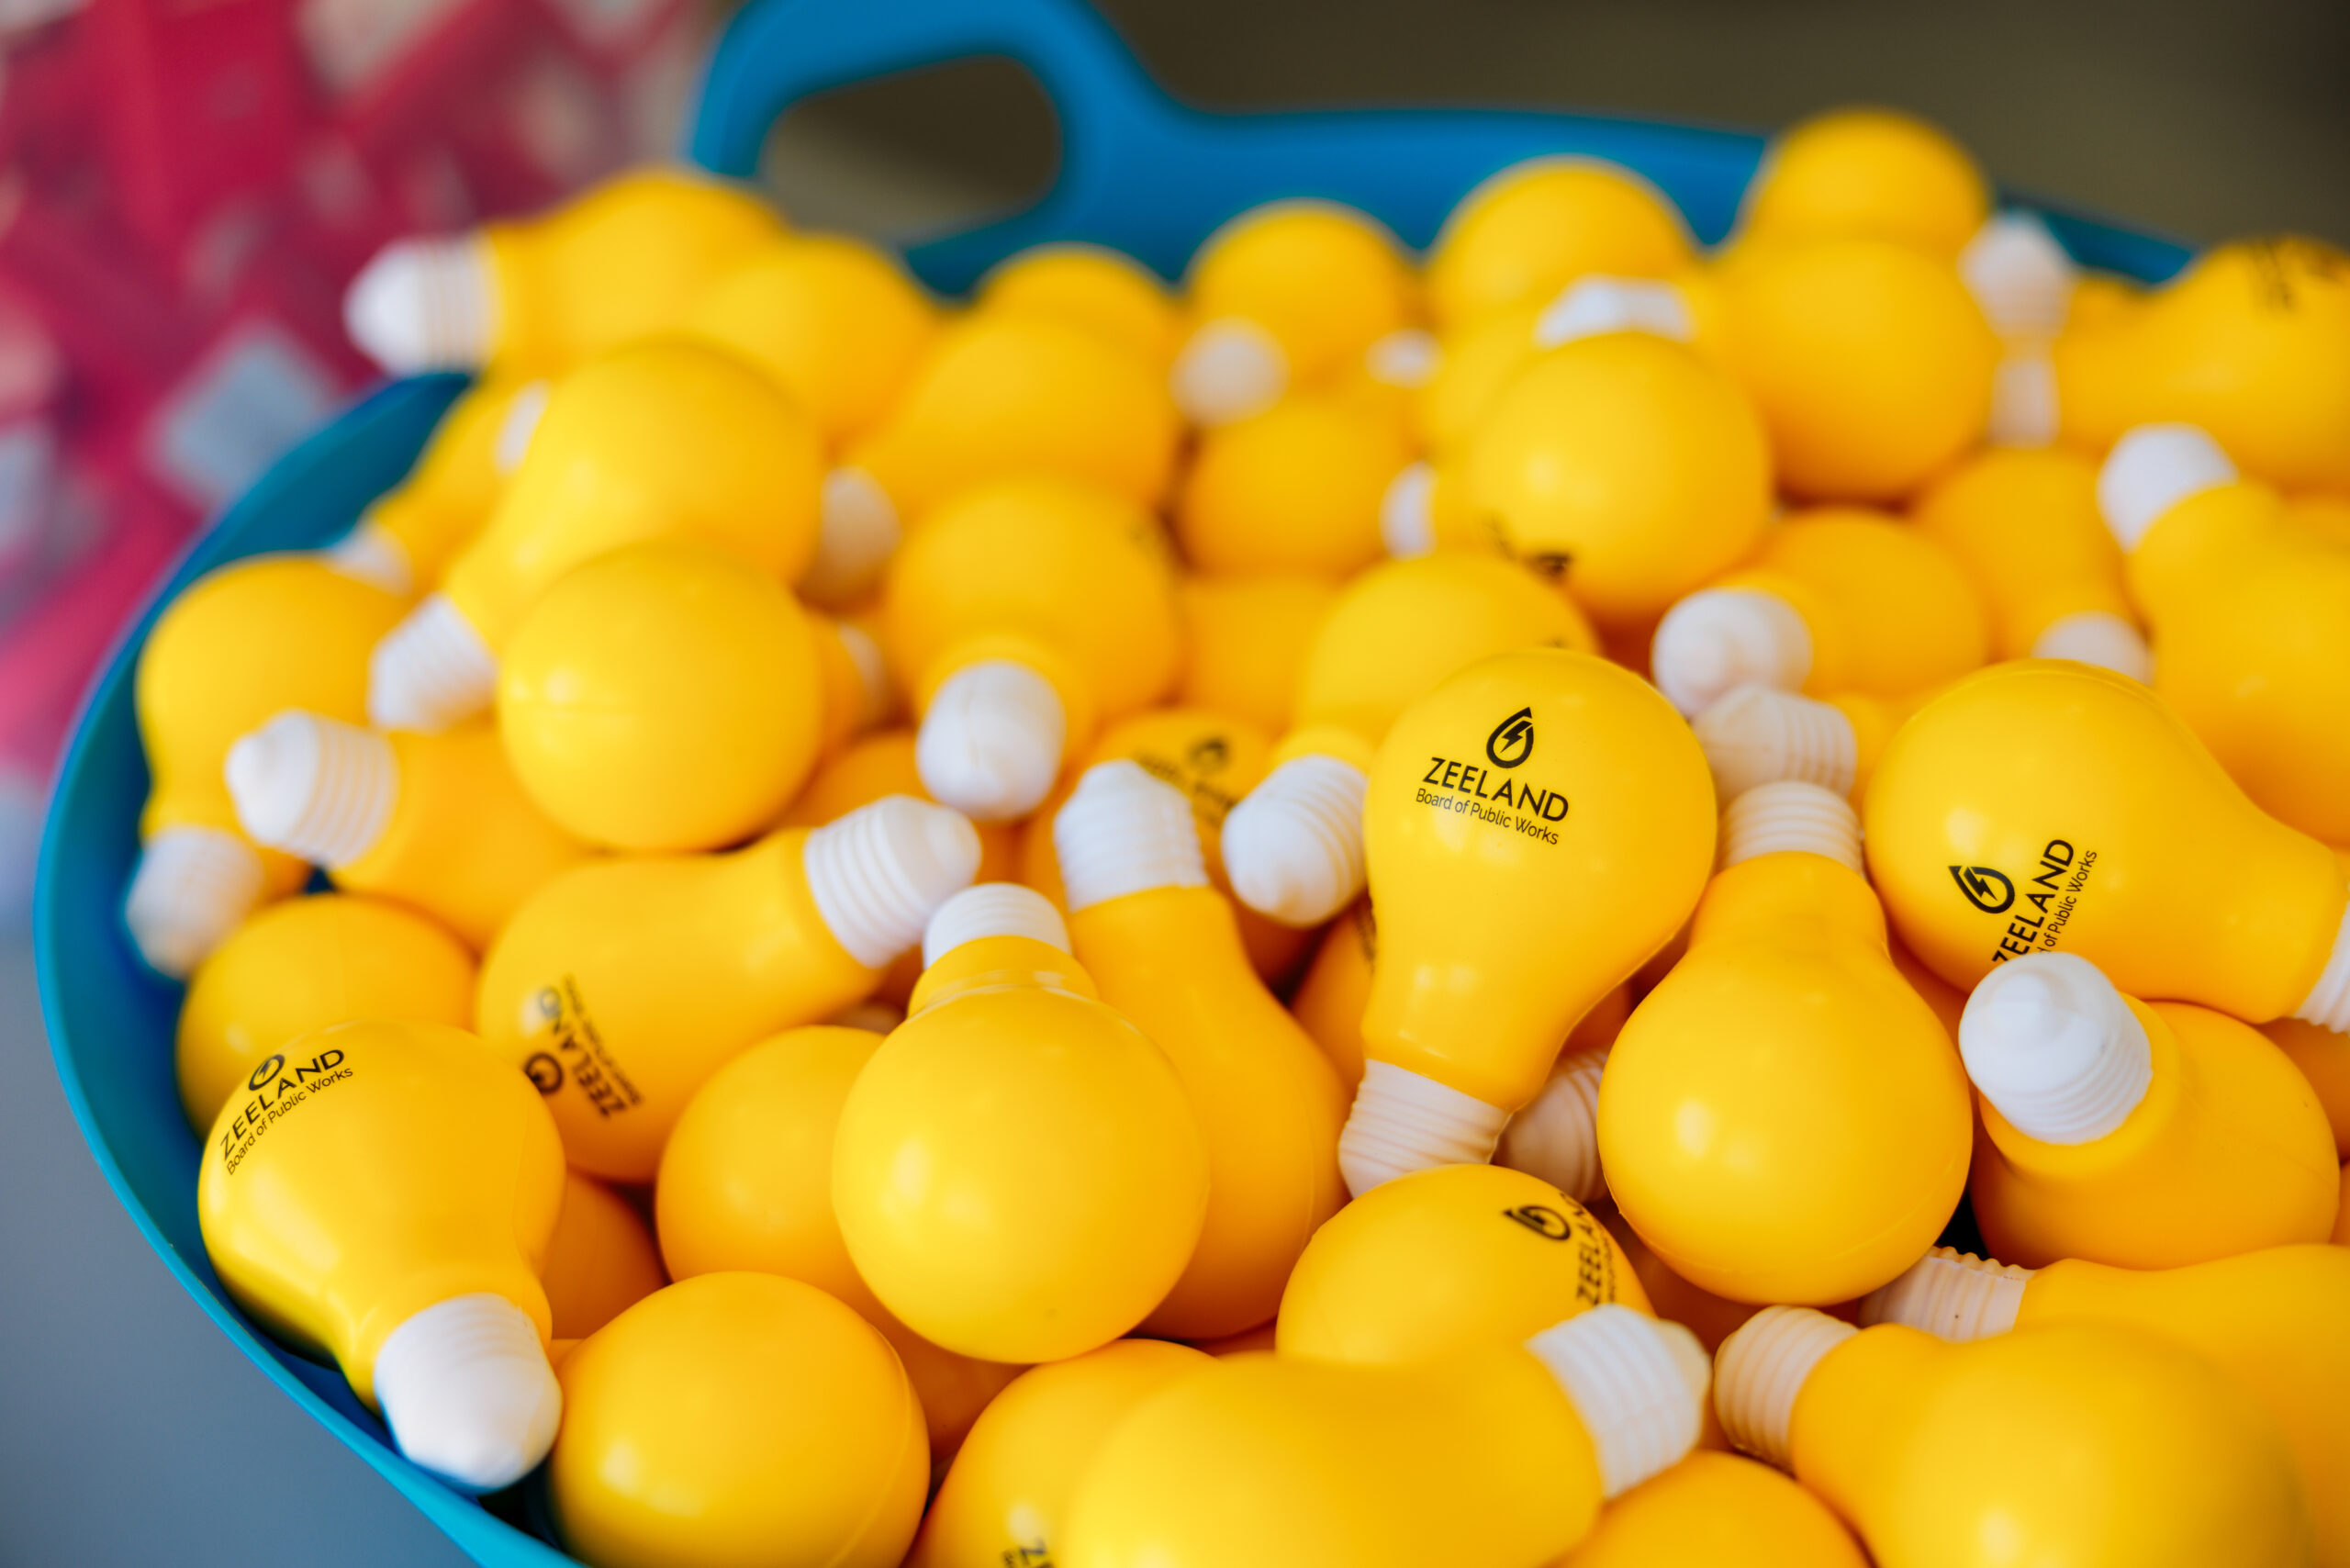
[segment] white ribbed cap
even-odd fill
[[[1575,340],[1625,331],[1640,332],[1684,343],[1695,338],[1695,324],[1684,295],[1679,287],[1663,280],[1591,274],[1573,281],[1545,307],[1537,319],[1533,335],[1536,347],[1547,350]]]
[[[1043,942],[1066,953],[1072,951],[1066,926],[1059,911],[1043,894],[1018,883],[992,882],[972,886],[952,895],[934,913],[923,935],[923,964],[927,969],[951,951],[969,942],[990,937],[1018,936]]]
[[[390,242],[365,265],[346,291],[343,305],[344,326],[353,343],[393,375],[477,367],[487,359],[494,326],[495,298],[487,245],[478,236],[440,240],[405,239]]]
[[[549,381],[538,378],[517,388],[510,397],[493,444],[493,466],[499,475],[510,476],[520,468],[548,406],[551,387]]]
[[[1220,835],[1226,879],[1239,902],[1276,922],[1308,928],[1332,917],[1362,892],[1367,881],[1363,819],[1368,777],[1352,764],[1322,754],[1306,754],[1279,765],[1227,812]]]
[[[1358,1197],[1386,1182],[1419,1170],[1446,1165],[1488,1163],[1510,1113],[1392,1063],[1369,1060],[1338,1146],[1339,1166],[1351,1193]]]
[[[2008,211],[1989,218],[1963,249],[1956,263],[1960,275],[1995,332],[2004,339],[2048,340],[2065,326],[2077,274],[2072,261],[2041,218],[2028,212]]]
[[[805,599],[821,605],[851,604],[868,593],[901,541],[903,530],[898,510],[886,490],[869,472],[856,466],[840,466],[827,473],[822,486],[819,535],[814,557],[798,587]]]
[[[1436,336],[1423,328],[1404,328],[1387,333],[1373,342],[1365,353],[1364,369],[1371,379],[1382,385],[1409,389],[1424,386],[1432,380],[1441,364],[1441,347]]]
[[[1286,390],[1289,374],[1284,351],[1271,334],[1252,321],[1238,318],[1224,318],[1203,323],[1192,333],[1178,353],[1169,371],[1169,391],[1181,412],[1195,425],[1211,428],[1241,420],[1272,407]]]
[[[374,646],[369,660],[368,716],[376,728],[436,734],[490,708],[495,697],[498,666],[496,656],[462,610],[445,596],[435,592],[424,598]]]
[[[478,1293],[449,1298],[415,1314],[390,1331],[377,1353],[373,1372],[376,1399],[398,1450],[422,1467],[468,1488],[488,1492],[509,1485],[536,1467],[552,1447],[562,1414],[562,1393],[534,1325],[521,1309],[495,1294]]]
[[[1863,1326],[1896,1322],[1953,1342],[1972,1341],[2014,1328],[2026,1288],[2035,1271],[1998,1263],[1939,1245],[1904,1273],[1862,1299],[1859,1314]]]
[[[1574,1408],[1597,1453],[1606,1497],[1612,1499],[1673,1464],[1688,1453],[1698,1438],[1712,1370],[1703,1348],[1688,1328],[1612,1303],[1594,1307],[1528,1338],[1524,1347],[1548,1367]]]
[[[1653,683],[1684,714],[1698,714],[1737,686],[1754,683],[1783,690],[1798,690],[1810,671],[1813,654],[1809,630],[1796,609],[1774,593],[1746,588],[1708,588],[1686,596],[1665,612],[1653,637],[1651,665]]]
[[[1857,776],[1857,739],[1849,717],[1831,704],[1768,687],[1750,684],[1736,688],[1692,719],[1692,729],[1707,758],[1721,800],[1733,800],[1758,786],[1790,779],[1812,783],[1848,797]]]
[[[223,773],[241,825],[256,844],[297,857],[332,871],[356,861],[377,844],[391,818],[400,789],[398,763],[390,743],[380,734],[307,711],[289,709],[236,741],[227,753]]]
[[[397,539],[364,515],[344,538],[322,553],[326,563],[340,573],[403,597],[413,590],[413,575],[407,550]]]
[[[1574,1054],[1550,1076],[1535,1098],[1511,1116],[1499,1139],[1493,1163],[1538,1176],[1583,1204],[1595,1204],[1607,1193],[1596,1135],[1596,1102],[1610,1047],[1603,1046]]]
[[[2042,629],[2029,650],[2031,657],[2066,659],[2103,667],[2142,682],[2152,681],[2153,654],[2143,635],[2128,620],[2108,611],[2088,610],[2060,617]]]
[[[2042,1142],[2070,1145],[2094,1141],[2119,1128],[2143,1098],[2151,1082],[2151,1046],[2143,1025],[2110,980],[2094,965],[2074,955],[2042,950],[1998,964],[1974,988],[1962,1014],[1958,1039],[1965,1070],[1977,1091],[2017,1131]]]
[[[1389,557],[1400,560],[1414,559],[1432,554],[1436,547],[1433,498],[1437,477],[1433,465],[1422,458],[1406,465],[1391,479],[1382,495],[1380,510],[1380,527],[1382,544]]]
[[[1820,1360],[1858,1332],[1852,1326],[1809,1307],[1774,1305],[1764,1308],[1722,1341],[1715,1360],[1713,1393],[1716,1412],[1726,1435],[1737,1449],[1784,1470],[1791,1467],[1791,1417],[1802,1386]]]
[[[144,843],[126,899],[125,922],[134,945],[150,966],[164,975],[184,980],[240,925],[260,898],[264,879],[263,863],[252,845],[233,833],[209,827],[174,826],[158,831]]]
[[[934,798],[981,822],[1015,820],[1028,814],[1050,793],[1060,767],[1067,729],[1066,712],[1057,691],[1044,677],[1025,665],[1007,660],[983,660],[948,676],[936,690],[918,729],[916,763],[923,787]]]
[[[1161,887],[1202,887],[1209,883],[1191,803],[1182,792],[1128,759],[1102,763],[1087,770],[1055,818],[1052,830],[1068,909],[1073,913],[1114,899]]]
[[[2193,494],[2235,482],[2240,474],[2214,439],[2197,427],[2180,423],[2139,425],[2117,440],[2096,480],[2098,501],[2107,525],[2125,552],[2132,550],[2164,513]]]
[[[2346,911],[2342,924],[2337,930],[2326,966],[2310,994],[2292,1016],[2340,1033],[2350,1033],[2350,911]]]
[[[1822,786],[1800,780],[1783,780],[1753,787],[1734,798],[1724,812],[1721,830],[1722,863],[1725,868],[1767,854],[1799,852],[1822,856],[1860,875],[1863,866],[1861,823],[1846,797]]]
[[[2025,344],[2005,352],[1995,369],[1990,407],[1986,426],[1986,440],[1998,447],[2036,449],[2051,446],[2059,432],[2061,417],[2058,385],[2049,352],[2036,344]]]
[[[811,831],[803,850],[803,866],[811,895],[829,932],[852,958],[870,969],[881,969],[920,941],[932,916],[951,895],[971,885],[979,863],[980,845],[972,823],[954,810],[902,795],[889,795]]]

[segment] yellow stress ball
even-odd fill
[[[549,1463],[549,1505],[565,1547],[594,1568],[889,1568],[901,1560],[921,1517],[930,1468],[922,1412],[896,1354],[880,1334],[847,1307],[811,1286],[782,1277],[741,1272],[707,1275],[667,1287],[638,1303],[574,1350],[563,1364],[564,1423]]]
[[[176,1060],[182,1103],[193,1127],[208,1130],[221,1105],[267,1057],[301,1036],[338,1024],[376,1017],[471,1026],[476,970],[472,956],[457,939],[434,922],[400,905],[359,895],[323,892],[271,905],[252,916],[195,971],[179,1019]]]
[[[1279,1354],[1328,1361],[1388,1363],[1435,1359],[1463,1350],[1516,1343],[1595,1306],[1616,1302],[1647,1312],[1650,1305],[1627,1258],[1581,1204],[1538,1177],[1490,1164],[1454,1164],[1415,1172],[1365,1193],[1321,1226],[1296,1264],[1282,1298],[1277,1341]]]
[[[833,1204],[855,1269],[891,1314],[926,1339],[968,1356],[1004,1362],[1042,1362],[1081,1353],[1128,1332],[1158,1305],[1182,1272],[1200,1236],[1208,1195],[1206,1153],[1183,1083],[1158,1047],[1094,996],[1092,981],[1066,954],[1037,940],[1005,936],[968,941],[934,963],[913,995],[912,1014],[865,1065],[843,1108],[834,1143]]]
[[[1783,489],[1803,498],[1886,502],[1908,495],[1981,439],[1989,411],[1998,343],[1952,262],[1887,240],[1830,239],[1765,246],[1719,271],[1729,363],[1769,428]]]
[[[508,757],[529,795],[551,818],[582,837],[622,850],[669,851],[713,848],[744,838],[776,818],[810,773],[819,742],[822,694],[811,627],[793,598],[768,577],[705,544],[672,540],[630,546],[592,561],[556,582],[524,618],[507,646],[499,676],[498,718]]]

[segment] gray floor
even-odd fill
[[[2154,0],[2122,9],[2012,0],[1939,5],[1850,0],[1109,0],[1104,6],[1170,87],[1205,104],[1465,102],[1569,105],[1763,125],[1854,96],[1902,104],[1940,118],[1976,148],[1998,177],[2203,240],[2288,226],[2350,241],[2350,6],[2340,0]],[[38,1025],[31,962],[21,935],[0,935],[0,1102],[10,1113],[0,1148],[0,1565],[234,1564],[235,1568],[456,1563],[463,1559],[384,1483],[316,1428],[224,1341],[156,1261],[106,1189],[65,1108]],[[1012,201],[1046,177],[1054,133],[1035,100],[981,73],[801,116],[776,142],[787,201],[800,219],[895,235],[934,230],[955,213]]]

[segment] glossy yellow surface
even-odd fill
[[[1018,475],[1051,474],[1099,487],[1146,507],[1161,498],[1172,473],[1180,426],[1158,366],[1085,327],[1031,313],[981,311],[941,330],[887,418],[849,454],[849,461],[873,474],[910,523],[971,486]]]
[[[1563,1392],[1532,1354],[1510,1346],[1404,1367],[1347,1366],[1248,1354],[1221,1361],[1158,1394],[1116,1429],[1077,1489],[1058,1563],[1072,1568],[1413,1568],[1439,1561],[1452,1568],[1516,1568],[1548,1562],[1586,1534],[1598,1512],[1602,1484],[1593,1446]]]
[[[789,592],[740,560],[698,542],[666,540],[622,547],[588,563],[553,585],[526,614],[508,642],[499,669],[496,713],[506,753],[525,790],[551,818],[579,836],[609,847],[642,851],[707,849],[736,842],[774,820],[804,782],[816,758],[823,703],[812,625]]]
[[[165,607],[142,648],[133,686],[140,734],[152,784],[140,823],[145,836],[168,827],[193,826],[242,834],[222,773],[229,746],[285,709],[299,708],[352,723],[364,723],[368,653],[407,608],[399,597],[332,570],[315,555],[281,554],[247,558],[207,574]],[[269,893],[280,896],[300,886],[306,868],[290,856],[262,849]]]
[[[2337,1160],[2332,1130],[2308,1081],[2261,1033],[2222,1014],[2187,1003],[2132,1004],[2154,1047],[2153,1078],[2144,1099],[2119,1128],[2089,1143],[2053,1146],[2020,1134],[1986,1101],[1978,1106],[1982,1130],[1971,1185],[1975,1213],[1987,1245],[2003,1260],[2036,1267],[2070,1256],[2128,1268],[2172,1268],[2299,1241],[2325,1241],[2339,1205]]]
[[[1172,558],[1156,519],[1114,492],[1065,478],[1032,477],[994,482],[968,491],[927,517],[893,558],[886,579],[882,637],[891,668],[922,711],[947,676],[976,661],[1008,658],[1027,666],[1051,682],[1066,708],[1068,749],[1088,745],[1097,724],[1148,706],[1172,688],[1181,667],[1181,642]]]
[[[813,556],[822,462],[814,429],[783,392],[753,367],[728,353],[685,339],[643,342],[602,356],[554,384],[525,454],[481,532],[451,561],[440,587],[492,649],[499,648],[533,601],[567,571],[617,547],[655,538],[691,538],[734,554],[755,569],[786,582],[795,579]]]
[[[1841,109],[1808,118],[1774,139],[1745,196],[1740,233],[1770,240],[1869,237],[1898,241],[1943,257],[1954,257],[1988,216],[1990,196],[1984,176],[1965,150],[1933,125],[1908,115],[1879,109]]]
[[[552,1310],[554,1337],[568,1339],[585,1339],[621,1312],[668,1283],[652,1232],[631,1202],[599,1182],[574,1171],[566,1174],[563,1203],[540,1275]]]
[[[1852,1524],[1882,1568],[1983,1568],[2041,1562],[2088,1568],[2289,1568],[2311,1562],[2310,1512],[2276,1424],[2212,1364],[2186,1350],[2125,1327],[2071,1325],[2028,1329],[1953,1346],[1897,1325],[1867,1328],[1820,1360],[1797,1396],[1791,1423],[1794,1474]]]
[[[1278,573],[1224,577],[1186,576],[1177,594],[1189,651],[1175,699],[1185,705],[1229,714],[1257,725],[1269,734],[1283,734],[1291,722],[1300,674],[1320,628],[1341,591],[1337,586],[1308,574]]]
[[[2179,420],[2207,429],[2247,472],[2285,487],[2350,491],[2350,263],[2333,245],[2299,235],[2243,240],[2206,251],[2172,282],[2133,302],[2085,319],[2079,308],[2053,348],[2064,437],[2087,451],[2100,452],[2134,424]]]
[[[1797,512],[1768,530],[1751,564],[1719,579],[1719,587],[1757,588],[1776,594],[1802,613],[1811,638],[1812,664],[1804,689],[1813,693],[1854,693],[1897,699],[1947,682],[1984,666],[1990,655],[1990,621],[1982,597],[1954,554],[1922,531],[1868,509],[1837,507]]]
[[[1608,1302],[1649,1311],[1647,1296],[1610,1236],[1579,1204],[1538,1177],[1491,1165],[1454,1165],[1418,1171],[1382,1185],[1351,1203],[1321,1227],[1298,1262],[1282,1297],[1277,1346],[1283,1356],[1365,1364],[1393,1364],[1438,1359],[1461,1351],[1520,1343],[1543,1329]]]
[[[206,1144],[196,1198],[207,1256],[231,1297],[279,1339],[333,1359],[361,1399],[373,1405],[375,1360],[386,1336],[418,1311],[461,1294],[497,1294],[532,1318],[543,1341],[552,1329],[548,1302],[537,1276],[562,1202],[565,1168],[556,1132],[531,1084],[460,1029],[423,1023],[357,1022],[308,1034],[263,1062],[219,1111]]]
[[[1082,243],[1036,245],[1013,255],[990,272],[976,292],[978,307],[994,315],[1039,314],[1083,328],[1122,347],[1153,365],[1164,367],[1175,354],[1181,331],[1178,308],[1164,285],[1143,266],[1114,250]]]
[[[501,496],[508,477],[498,467],[496,450],[517,393],[526,384],[509,377],[478,379],[452,403],[403,481],[373,502],[364,514],[364,523],[397,542],[412,587],[420,592],[434,587],[449,559],[480,530]]]
[[[1964,461],[1919,494],[1910,513],[1917,531],[1938,543],[1959,563],[1979,592],[1991,621],[1991,655],[2000,658],[2028,657],[2036,638],[2053,622],[2068,615],[2098,611],[2134,622],[2133,610],[2123,590],[2121,552],[2096,503],[2097,465],[2077,452],[2052,449],[1990,448]]]
[[[1592,655],[1538,648],[1488,659],[1447,680],[1396,720],[1371,772],[1365,818],[1371,894],[1379,920],[1380,951],[1363,1027],[1367,1056],[1417,1072],[1499,1108],[1516,1109],[1538,1092],[1572,1025],[1675,933],[1703,891],[1714,854],[1715,803],[1710,774],[1689,728],[1651,686]]]
[[[175,1059],[182,1106],[198,1133],[209,1128],[219,1107],[268,1056],[317,1028],[364,1019],[400,1019],[470,1027],[476,967],[471,953],[437,924],[397,905],[355,895],[321,894],[292,899],[255,913],[200,965],[192,977],[179,1016]]]
[[[610,179],[563,206],[531,219],[492,224],[486,230],[494,297],[489,360],[501,370],[554,374],[603,351],[665,330],[677,323],[708,287],[782,232],[781,219],[747,190],[677,166],[635,169]]]
[[[1774,460],[1760,411],[1729,378],[1686,346],[1644,333],[1621,332],[1571,342],[1531,359],[1492,400],[1459,454],[1464,502],[1471,513],[1489,518],[1507,551],[1554,576],[1601,626],[1620,626],[1650,617],[1751,554],[1771,512]]]
[[[1890,502],[1910,493],[1979,441],[1988,414],[1998,343],[1951,262],[1886,239],[1837,238],[1766,245],[1718,272],[1728,360],[1769,431],[1781,489],[1806,499]]]
[[[1556,1564],[1556,1568],[1866,1568],[1866,1559],[1841,1521],[1802,1485],[1766,1465],[1732,1454],[1699,1450],[1606,1505],[1591,1534]]]
[[[1386,554],[1381,532],[1381,506],[1389,483],[1413,454],[1392,417],[1364,403],[1308,395],[1285,399],[1261,413],[1203,433],[1178,493],[1174,530],[1189,564],[1207,574],[1303,570],[1341,581]]]
[[[2281,1018],[2261,1025],[2261,1030],[2300,1070],[2314,1092],[2334,1134],[2337,1158],[2350,1159],[2350,1036],[2298,1019]]]
[[[1449,553],[1374,566],[1347,585],[1313,641],[1300,677],[1295,703],[1295,727],[1281,747],[1281,757],[1322,751],[1363,766],[1400,713],[1444,680],[1482,659],[1534,646],[1592,651],[1597,643],[1574,604],[1524,568],[1496,557]]]
[[[2244,483],[2192,495],[2159,517],[2127,560],[2127,579],[2156,641],[2154,689],[2175,709],[2264,811],[2328,843],[2350,842],[2350,547],[2300,527],[2266,487]]]
[[[1345,910],[1326,926],[1313,958],[1291,1000],[1292,1013],[1330,1058],[1349,1095],[1360,1084],[1363,1069],[1362,1016],[1368,1002],[1377,946],[1376,920],[1367,897]]]
[[[1042,1565],[1052,1562],[1072,1494],[1111,1433],[1132,1410],[1173,1383],[1212,1364],[1210,1357],[1188,1347],[1158,1340],[1122,1338],[1077,1358],[1030,1370],[1003,1390],[978,1420],[930,1506],[906,1568],[1003,1568],[1004,1563]]]
[[[1453,209],[1429,254],[1426,282],[1430,315],[1448,331],[1502,310],[1545,305],[1566,286],[1587,274],[1663,276],[1691,258],[1691,241],[1676,209],[1648,183],[1630,172],[1595,159],[1536,159],[1503,171],[1476,188]]]
[[[2209,1359],[2258,1401],[2277,1421],[2296,1458],[2316,1526],[2319,1564],[2331,1568],[2350,1562],[2350,1249],[2325,1244],[2269,1249],[2175,1270],[2142,1272],[2078,1260],[2061,1260],[2038,1272],[2026,1286],[2018,1316],[2019,1328],[2069,1322],[2124,1323],[2182,1343]]]
[[[1238,217],[1209,238],[1195,253],[1184,281],[1184,302],[1193,325],[1237,318],[1265,330],[1281,348],[1291,392],[1331,385],[1357,372],[1370,346],[1384,334],[1410,325],[1416,308],[1416,285],[1393,238],[1375,221],[1355,209],[1322,200],[1268,203]]]
[[[1160,887],[1112,899],[1068,915],[1073,947],[1107,1002],[1163,1051],[1181,1081],[1205,1145],[1208,1198],[1203,1227],[1182,1274],[1141,1325],[1147,1331],[1184,1338],[1212,1338],[1250,1328],[1273,1317],[1291,1271],[1316,1229],[1347,1201],[1335,1151],[1348,1105],[1327,1058],[1258,979],[1243,948],[1230,903],[1212,888]]]
[[[827,929],[810,892],[801,860],[807,830],[790,827],[729,855],[616,859],[580,866],[548,884],[519,910],[485,958],[476,1003],[476,1025],[492,1048],[544,1085],[572,1164],[608,1180],[639,1182],[652,1179],[669,1128],[703,1080],[734,1054],[774,1031],[825,1018],[869,993],[879,977],[844,950]]]
[[[1675,1274],[1649,1247],[1611,1202],[1602,1202],[1594,1212],[1608,1230],[1637,1277],[1656,1317],[1689,1327],[1710,1355],[1718,1350],[1721,1341],[1758,1312],[1758,1307],[1716,1295]],[[1707,1430],[1698,1446],[1726,1450],[1729,1445],[1721,1434],[1709,1399],[1705,1416]]]
[[[841,1108],[859,1071],[880,1044],[880,1036],[861,1029],[815,1025],[788,1030],[744,1051],[713,1074],[687,1105],[664,1149],[655,1201],[662,1253],[676,1279],[741,1269],[801,1280],[850,1306],[891,1341],[921,1401],[934,1461],[949,1456],[990,1398],[1021,1371],[1021,1367],[972,1360],[928,1343],[890,1316],[854,1269],[834,1214],[831,1187],[834,1136]]]
[[[999,937],[967,943],[927,969],[912,1014],[865,1066],[842,1109],[834,1147],[833,1204],[851,1260],[885,1308],[923,1338],[962,1354],[996,1361],[1046,1361],[1087,1351],[1133,1328],[1158,1304],[1190,1259],[1208,1198],[1208,1159],[1183,1084],[1164,1055],[1132,1025],[1090,995],[1091,984],[1069,957],[1028,938]]]
[[[752,253],[703,293],[681,323],[683,330],[731,351],[771,377],[813,424],[829,450],[860,437],[885,417],[939,330],[939,311],[895,258],[862,241],[843,235],[784,236]]]
[[[589,849],[542,812],[517,781],[493,723],[485,719],[435,735],[396,731],[387,736],[397,768],[397,792],[381,834],[364,854],[330,872],[336,887],[407,902],[437,919],[478,951],[485,950],[519,906],[552,879],[584,860]]]
[[[885,1339],[846,1307],[800,1282],[752,1273],[720,1273],[672,1285],[640,1303],[574,1350],[560,1367],[566,1416],[546,1471],[548,1507],[565,1547],[594,1568],[889,1568],[901,1561],[920,1518],[929,1471],[921,1412],[902,1368]]]
[[[1598,1095],[1598,1137],[1609,1190],[1627,1218],[1672,1271],[1717,1295],[1760,1304],[1830,1304],[1861,1295],[1901,1273],[1935,1240],[1965,1184],[1972,1131],[1966,1079],[1942,1024],[1890,962],[1882,912],[1862,878],[1820,856],[1785,853],[1759,857],[1721,872],[1699,903],[1687,954],[1635,1010],[1617,1039]]]
[[[1947,981],[1968,990],[1998,961],[2018,953],[2054,948],[2087,958],[2129,995],[2197,1002],[2257,1023],[2296,1011],[2322,973],[2350,896],[2341,868],[2327,846],[2259,812],[2180,720],[2144,687],[2109,672],[2057,661],[2018,661],[1970,676],[1926,704],[1895,735],[1870,785],[1863,813],[1870,875],[1906,945]],[[2016,894],[2008,904],[2001,880],[1978,879],[1980,904],[1952,867],[1995,872]]]

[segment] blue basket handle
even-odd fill
[[[692,160],[719,174],[744,179],[755,175],[768,128],[795,103],[822,90],[972,56],[1004,55],[1026,68],[1038,80],[1061,120],[1061,191],[1090,185],[1091,172],[1118,166],[1125,142],[1169,106],[1109,26],[1077,0],[755,0],[733,18],[721,38],[705,77],[688,150]]]

